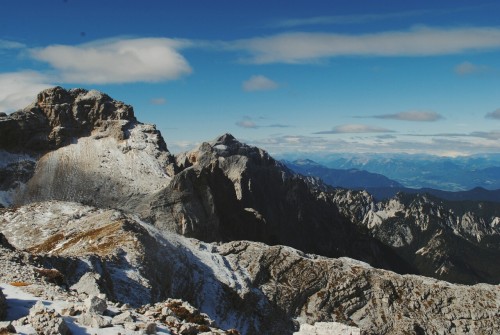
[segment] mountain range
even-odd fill
[[[463,200],[500,202],[500,189],[494,190],[488,190],[481,187],[476,187],[466,191],[447,191],[429,188],[422,188],[418,189],[405,187],[396,181],[379,174],[357,169],[332,169],[308,159],[303,159],[291,162],[285,160],[281,161],[288,167],[294,171],[303,175],[317,177],[321,179],[327,184],[334,187],[339,187],[358,190],[366,190],[378,200],[385,200],[393,197],[400,192],[414,194],[428,194],[444,200],[461,201]]]
[[[500,154],[484,154],[468,156],[446,157],[418,154],[368,154],[335,154],[327,155],[311,154],[306,158],[332,169],[348,170],[355,169],[383,175],[401,184],[405,187],[415,189],[427,188],[448,191],[466,191],[479,187],[489,190],[495,190],[500,189]],[[279,157],[289,161],[304,160],[303,155],[289,154]]]
[[[334,189],[318,179],[297,174],[263,150],[240,142],[230,134],[224,134],[188,152],[173,155],[154,126],[141,123],[135,117],[132,107],[101,92],[56,87],[41,92],[34,103],[10,115],[0,116],[0,201],[0,230],[11,249],[39,259],[39,264],[64,274],[65,287],[74,287],[90,275],[97,290],[110,301],[129,304],[137,308],[171,298],[182,299],[210,317],[221,329],[236,329],[243,334],[292,334],[304,325],[318,322],[343,323],[368,334],[482,333],[492,335],[499,326],[500,270],[497,265],[500,254],[500,208],[493,202],[453,202],[419,194],[400,194],[380,202],[365,191]],[[161,318],[157,326],[169,326]]]

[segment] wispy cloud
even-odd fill
[[[259,126],[253,121],[249,119],[244,119],[237,122],[236,121],[236,125],[243,128],[254,129],[259,128]]]
[[[1,39],[0,40],[0,50],[3,49],[21,49],[26,47],[26,45],[19,42]]]
[[[275,128],[289,128],[292,126],[284,124],[280,124],[274,123],[276,124],[271,124],[264,127]]]
[[[176,79],[193,71],[187,61],[177,50],[189,45],[189,42],[165,38],[139,38],[137,39],[114,39],[97,41],[76,46],[60,45],[54,45],[31,50],[31,56],[37,60],[49,63],[57,72],[60,82],[92,84],[126,83],[131,82],[156,82]]]
[[[389,119],[405,121],[429,122],[436,121],[444,118],[438,113],[430,111],[406,111],[408,112],[403,112],[392,114],[385,114],[372,116],[373,118],[384,119]]]
[[[485,73],[491,70],[492,69],[487,66],[481,65],[477,65],[466,61],[462,63],[455,66],[454,71],[456,74],[463,75],[477,74],[481,73]]]
[[[163,105],[167,103],[165,102],[167,102],[165,98],[160,97],[158,98],[154,98],[150,100],[150,103],[154,105]]]
[[[0,73],[0,112],[9,113],[25,107],[31,103],[39,92],[54,85],[50,84],[47,78],[43,75],[37,72],[31,71],[22,71],[24,72],[6,73]]]
[[[410,11],[390,13],[376,14],[341,15],[325,16],[319,16],[304,18],[293,18],[280,20],[269,25],[272,27],[279,28],[293,28],[302,26],[321,25],[332,25],[355,24],[365,23],[393,19],[398,19],[417,16],[431,13],[435,13],[428,10],[422,10],[418,11]]]
[[[491,140],[500,140],[500,130],[494,130],[492,131],[480,131],[472,132],[470,135],[470,136],[488,139]]]
[[[405,134],[405,136],[422,137],[430,137],[451,138],[462,138],[473,137],[485,139],[490,140],[496,140],[500,139],[500,130],[492,130],[490,131],[476,131],[468,133],[445,133],[423,134]]]
[[[359,124],[348,124],[344,125],[340,125],[333,128],[330,130],[316,132],[312,134],[338,134],[359,133],[390,133],[395,131],[393,131],[385,128],[367,125]]]
[[[238,126],[244,128],[250,129],[267,128],[287,128],[291,127],[290,125],[275,123],[266,125],[258,124],[250,117],[246,116],[239,121],[235,123]],[[264,120],[265,118],[260,117],[259,120]]]
[[[255,75],[253,76],[252,76],[247,80],[242,83],[242,87],[244,91],[250,92],[255,91],[267,91],[277,89],[279,86],[276,82],[262,75]]]
[[[487,118],[500,120],[500,108],[492,112],[488,113],[487,113],[485,117]]]
[[[228,42],[222,45],[226,50],[245,51],[249,56],[245,61],[258,64],[273,63],[310,63],[326,58],[349,55],[386,57],[395,56],[422,56],[456,54],[471,51],[500,49],[500,28],[496,27],[437,28],[423,27],[417,27],[406,31],[391,31],[358,35],[348,34],[301,32],[287,33]]]

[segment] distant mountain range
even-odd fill
[[[500,202],[500,189],[494,190],[488,190],[479,186],[466,191],[456,191],[456,192],[440,190],[431,188],[413,188],[405,187],[396,181],[388,178],[383,175],[353,168],[349,169],[336,169],[330,168],[308,159],[302,159],[291,162],[283,160],[284,164],[294,171],[305,176],[317,177],[323,180],[327,184],[331,186],[357,190],[366,190],[378,200],[384,200],[394,197],[397,193],[402,192],[412,194],[429,194],[444,200],[459,201],[483,201]],[[489,168],[486,170],[491,170],[495,168]]]
[[[500,189],[500,154],[485,154],[463,157],[443,157],[428,155],[390,154],[335,154],[326,156],[313,155],[306,157],[332,169],[348,170],[355,169],[362,170],[383,175],[397,182],[405,187],[416,189],[424,188],[437,189],[447,191],[466,191],[479,187],[489,190]],[[291,161],[305,158],[288,155],[280,158]]]

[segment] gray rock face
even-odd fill
[[[405,259],[416,266],[420,274],[457,283],[472,284],[483,282],[495,284],[500,283],[500,268],[496,265],[500,256],[500,208],[496,203],[468,202],[451,202],[434,198],[427,195],[400,194],[387,201],[375,203],[369,193],[357,191],[337,190],[325,195],[337,204],[342,213],[354,223],[362,227],[366,227],[375,238],[390,246]]]
[[[106,301],[96,296],[91,296],[85,300],[85,307],[88,313],[93,314],[91,313],[98,314],[103,314],[107,307]]]
[[[171,183],[163,190],[145,199],[146,206],[142,214],[161,228],[206,241],[254,240],[273,245],[280,244],[288,245],[304,251],[333,257],[348,256],[366,261],[373,265],[405,273],[414,272],[412,266],[401,259],[397,254],[353,224],[346,218],[340,214],[336,204],[324,197],[319,199],[320,193],[309,185],[307,181],[295,175],[282,164],[271,157],[264,150],[238,142],[233,136],[226,134],[209,143],[203,143],[197,150],[176,156],[177,163],[182,171],[173,176]]]
[[[90,296],[98,296],[105,292],[102,292],[99,284],[101,281],[101,277],[98,273],[88,272],[81,277],[79,281],[71,286],[71,289],[76,291],[81,294],[82,293],[86,294]]]
[[[175,170],[174,159],[169,152],[161,135],[153,125],[142,124],[135,119],[132,107],[121,102],[112,99],[104,93],[79,89],[67,90],[57,87],[41,92],[34,103],[26,108],[0,119],[0,206],[7,207],[13,204],[21,204],[44,200],[68,200],[91,204],[102,207],[116,207],[126,209],[133,209],[145,195],[156,192],[167,184]]]
[[[113,100],[105,94],[95,91],[90,91],[79,89],[66,90],[60,87],[55,87],[41,92],[34,103],[22,110],[13,113],[6,117],[0,118],[0,147],[11,152],[21,151],[34,152],[46,152],[71,143],[73,139],[89,135],[95,128],[109,127],[115,121],[125,121],[113,124],[116,125],[120,124],[122,132],[114,133],[119,139],[126,136],[125,131],[129,125],[136,122],[132,107],[121,102]]]

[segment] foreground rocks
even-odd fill
[[[17,320],[0,322],[0,334],[15,334],[17,329],[26,334],[61,335],[72,335],[70,328],[74,328],[81,332],[92,333],[101,328],[112,334],[154,334],[158,331],[169,332],[173,334],[240,334],[235,330],[228,332],[217,327],[211,318],[186,302],[179,299],[170,299],[154,304],[150,304],[134,308],[129,305],[110,301],[106,299],[66,289],[48,281],[43,277],[37,275],[38,261],[30,257],[25,253],[14,250],[6,249],[0,246],[0,284],[5,287],[13,287],[33,296],[28,299],[37,301],[26,314]],[[17,273],[23,273],[22,281],[11,281],[20,278]],[[17,296],[8,298],[19,301]],[[4,307],[9,307],[8,299]]]
[[[118,326],[124,329],[145,329],[151,321],[158,327],[168,327],[187,334],[212,329],[236,329],[243,334],[291,334],[299,329],[301,324],[314,324],[318,322],[335,322],[358,328],[365,334],[399,334],[403,333],[460,334],[469,332],[493,335],[500,324],[500,287],[482,284],[472,286],[458,285],[414,275],[401,275],[373,268],[365,263],[346,258],[335,259],[303,253],[292,248],[246,241],[212,244],[161,231],[128,215],[115,210],[101,210],[72,203],[46,202],[0,212],[0,229],[12,245],[31,252],[22,252],[5,249],[0,255],[2,278],[7,281],[21,280],[33,283],[25,288],[49,300],[61,297],[75,304],[65,312],[89,327],[107,327]],[[42,266],[51,266],[65,274],[65,284],[58,286],[39,274]],[[76,284],[88,281],[98,296],[90,296]],[[37,222],[38,232],[28,233],[31,222]],[[52,232],[59,232],[56,241]]]

